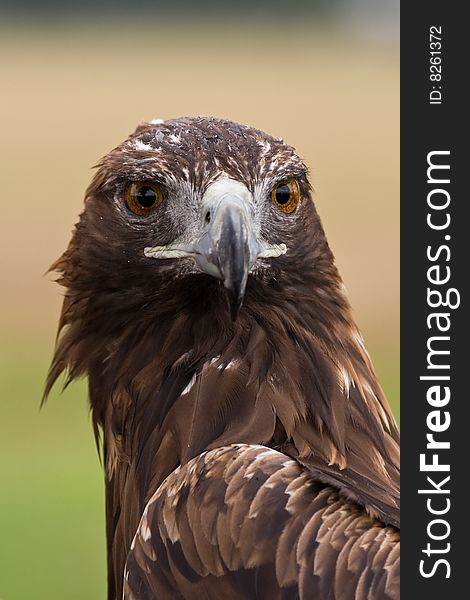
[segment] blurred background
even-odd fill
[[[159,2],[155,1],[10,2],[0,0],[1,120],[0,147],[2,206],[1,230],[0,467],[0,600],[105,598],[105,566],[103,478],[91,430],[84,382],[72,385],[62,395],[55,389],[44,410],[39,409],[44,380],[52,353],[62,291],[46,270],[65,248],[82,205],[83,194],[98,159],[127,136],[141,120],[211,113],[253,125],[293,144],[310,168],[316,203],[361,328],[384,389],[398,418],[399,234],[399,141],[398,0],[244,1]]]

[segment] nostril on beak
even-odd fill
[[[209,211],[207,211],[205,215],[205,223],[207,224],[211,222],[211,212]]]

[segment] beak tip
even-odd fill
[[[238,309],[233,309],[235,308],[231,307],[230,316],[231,316],[231,320],[233,323],[236,322],[238,317],[239,311]]]
[[[244,289],[235,289],[231,287],[225,287],[227,294],[230,311],[230,316],[233,323],[237,320],[243,301],[244,297]]]

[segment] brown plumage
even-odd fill
[[[105,461],[109,599],[128,598],[221,598],[368,600],[398,599],[399,457],[397,428],[353,319],[345,292],[311,197],[306,168],[289,145],[255,129],[220,119],[200,117],[142,124],[126,141],[104,158],[86,196],[85,207],[66,253],[53,265],[66,289],[57,345],[45,394],[64,370],[70,379],[87,374],[96,436],[102,432]],[[137,186],[145,209],[133,212],[129,194]],[[299,200],[291,205],[297,189]]]
[[[317,481],[296,461],[275,450],[255,445],[231,445],[203,453],[176,470],[167,478],[147,504],[129,554],[124,576],[124,596],[130,600],[153,598],[256,598],[268,600],[304,598],[308,599],[353,598],[360,600],[398,597],[399,571],[399,532],[370,517],[355,503],[347,500],[334,488]]]

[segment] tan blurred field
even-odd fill
[[[384,387],[397,413],[398,388],[399,206],[399,83],[397,46],[357,40],[354,36],[286,24],[276,29],[214,25],[197,29],[143,25],[66,29],[0,31],[0,54],[2,58],[0,112],[2,116],[0,149],[2,203],[1,238],[1,264],[2,392],[0,402],[0,456],[20,457],[17,465],[9,458],[1,482],[9,488],[0,505],[7,536],[15,536],[14,518],[45,523],[31,539],[25,524],[23,540],[27,546],[39,541],[39,557],[32,552],[26,564],[35,564],[30,581],[17,582],[15,566],[24,553],[24,544],[14,543],[13,554],[0,539],[0,559],[7,568],[0,576],[0,598],[8,600],[19,598],[100,598],[104,584],[100,474],[87,421],[84,388],[80,386],[60,400],[55,397],[42,415],[37,416],[42,382],[51,352],[62,292],[44,272],[66,245],[82,204],[83,193],[92,173],[89,168],[142,120],[198,114],[215,114],[257,126],[293,144],[310,167],[318,207],[361,328]],[[24,498],[33,475],[41,480],[36,501],[55,506],[51,498],[64,498],[53,511],[34,512]],[[63,558],[64,544],[74,544],[82,575]],[[49,581],[44,573],[56,569],[58,559],[64,584]],[[91,512],[73,513],[83,508],[83,494]],[[73,595],[66,585],[76,577]],[[87,543],[76,541],[85,530]],[[71,515],[79,520],[72,528]]]

